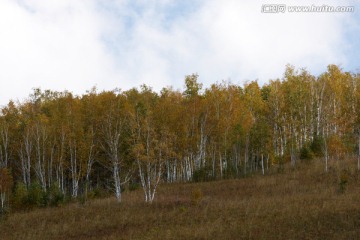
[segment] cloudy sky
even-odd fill
[[[286,64],[291,64],[298,68],[304,67],[316,74],[325,71],[328,64],[339,64],[345,71],[360,72],[360,2],[355,0],[331,1],[290,0],[279,2],[272,0],[98,0],[0,0],[0,105],[6,104],[10,99],[23,101],[35,87],[60,91],[67,90],[80,95],[94,86],[101,90],[111,90],[117,88],[125,90],[145,83],[157,91],[166,86],[172,86],[176,89],[183,89],[184,76],[193,73],[199,73],[200,81],[206,86],[221,80],[230,80],[234,83],[242,84],[247,81],[256,80],[264,84],[270,79],[281,78]],[[310,5],[355,6],[355,13],[289,13],[267,14],[260,12],[263,4],[284,2],[288,5]]]

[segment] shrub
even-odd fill
[[[92,192],[94,198],[102,198],[108,196],[108,192],[104,189],[99,186],[97,186]]]
[[[232,165],[228,165],[226,169],[224,169],[223,173],[223,177],[227,179],[236,178],[237,176],[237,172],[236,168]]]
[[[37,182],[35,182],[31,184],[28,191],[27,203],[31,206],[42,206],[46,205],[46,200],[47,198],[41,187],[41,185]]]
[[[339,184],[339,191],[340,193],[344,193],[345,192],[349,177],[347,171],[343,170],[340,175]]]
[[[212,174],[212,169],[209,165],[209,167],[204,167],[194,171],[193,176],[193,181],[196,182],[201,182],[210,181],[214,179],[214,176]]]
[[[310,148],[313,153],[316,157],[323,157],[323,151],[324,139],[320,137],[314,137],[314,138],[310,146]]]
[[[307,146],[303,146],[300,151],[300,159],[303,160],[310,160],[314,158],[314,154],[311,149]]]
[[[275,162],[278,166],[279,167],[277,169],[278,173],[283,173],[285,170],[285,160],[284,158],[286,157],[282,156],[276,156],[275,158]]]
[[[194,189],[191,193],[191,203],[195,205],[196,205],[200,204],[203,199],[203,193],[201,189],[199,188]]]
[[[140,184],[133,182],[135,183],[130,183],[128,188],[130,192],[131,191],[134,191],[140,188]]]
[[[15,187],[14,196],[13,195],[13,200],[15,207],[19,208],[23,208],[26,207],[27,204],[28,192],[26,185],[23,183],[17,183]]]
[[[64,203],[65,201],[65,197],[60,188],[58,183],[56,182],[54,182],[51,186],[49,190],[49,204],[52,206],[58,206]]]

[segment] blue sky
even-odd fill
[[[257,80],[262,84],[274,78],[281,78],[286,64],[291,64],[298,68],[306,68],[314,74],[318,74],[326,70],[327,64],[339,64],[345,71],[360,72],[360,2],[351,0],[330,1],[286,0],[287,5],[308,5],[355,6],[355,13],[289,13],[267,14],[261,13],[261,5],[269,3],[278,3],[271,0],[256,1],[252,0],[239,1],[235,0],[110,0],[106,1],[94,0],[0,0],[0,105],[6,104],[10,99],[24,101],[35,87],[60,91],[67,90],[79,95],[96,85],[99,90],[111,90],[117,88],[125,90],[145,83],[157,90],[170,85],[177,89],[182,89],[185,75],[196,73],[200,75],[200,80],[206,87],[217,81],[230,80],[234,83],[243,84],[248,81]]]

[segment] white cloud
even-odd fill
[[[96,84],[105,85],[105,80],[117,78],[119,73],[115,71],[113,58],[107,51],[101,39],[103,26],[106,21],[96,13],[95,5],[91,2],[69,1],[23,1],[20,5],[13,1],[2,1],[0,8],[0,59],[1,103],[11,98],[24,98],[30,93],[32,88],[39,87],[46,89],[62,90],[67,89],[80,94]]]
[[[216,81],[231,78],[233,82],[258,79],[262,82],[282,76],[285,64],[289,63],[299,67],[305,67],[316,73],[325,70],[326,65],[332,63],[346,65],[349,60],[346,53],[349,40],[344,33],[351,25],[358,24],[354,13],[297,13],[261,14],[261,5],[269,1],[206,0],[186,1],[164,0],[160,1],[128,0],[108,1],[86,0],[82,1],[60,0],[45,1],[41,0],[1,0],[0,8],[0,104],[4,104],[10,99],[22,99],[28,95],[33,87],[41,87],[42,89],[67,90],[79,94],[95,85],[100,89],[129,88],[145,83],[158,90],[169,84],[181,89],[185,75],[197,72],[206,86]],[[285,1],[289,5],[317,4],[312,1]],[[329,1],[328,5],[337,5],[335,1]],[[185,4],[179,10],[177,5]]]
[[[197,64],[199,73],[212,81],[229,77],[236,81],[259,78],[263,82],[275,77],[281,77],[284,67],[288,63],[294,64],[299,67],[308,67],[315,70],[323,68],[330,63],[343,63],[346,59],[342,51],[343,37],[343,21],[344,15],[310,13],[261,14],[261,3],[254,1],[211,1],[203,7],[196,28],[202,31],[203,38],[194,40],[200,40],[199,45],[205,41],[207,46],[201,53],[200,63]],[[190,29],[193,23],[189,22],[187,28]],[[304,0],[300,4],[306,4]]]

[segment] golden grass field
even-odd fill
[[[141,189],[130,192],[125,190],[122,203],[118,203],[112,198],[90,200],[85,204],[73,203],[58,207],[37,209],[25,212],[12,212],[0,222],[0,239],[142,239],[360,239],[360,174],[356,169],[355,162],[347,163],[333,163],[328,173],[324,172],[322,164],[317,159],[318,163],[302,164],[295,169],[288,167],[281,173],[277,173],[276,168],[265,176],[255,175],[240,179],[218,181],[203,183],[173,184],[161,184],[155,201],[151,204],[144,204]]]

